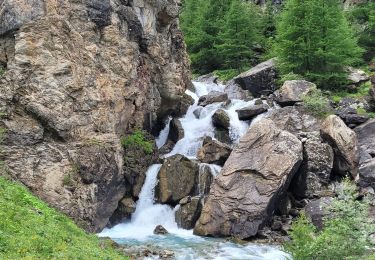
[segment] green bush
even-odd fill
[[[102,245],[98,237],[94,235],[88,234],[78,227],[68,218],[62,214],[51,208],[31,194],[26,188],[1,176],[0,178],[0,259],[126,259],[126,257],[114,249]]]
[[[153,142],[149,140],[146,138],[146,134],[144,131],[140,130],[135,130],[133,134],[127,136],[122,138],[121,141],[122,146],[126,149],[133,148],[137,148],[141,149],[147,154],[152,154],[153,150]]]
[[[333,113],[332,108],[330,107],[328,98],[325,97],[319,89],[312,91],[307,95],[303,98],[303,104],[307,112],[315,116],[320,118],[324,118],[329,115]]]
[[[371,254],[371,244],[368,237],[373,233],[375,229],[373,221],[369,216],[369,203],[367,199],[361,201],[357,200],[358,196],[355,185],[348,180],[344,180],[342,184],[342,188],[337,198],[334,198],[331,206],[324,209],[330,211],[330,218],[325,218],[324,228],[320,231],[317,230],[306,216],[302,214],[297,221],[293,223],[290,234],[291,240],[284,245],[284,249],[291,254],[294,260],[319,259],[325,260],[326,259],[367,259]]]
[[[238,75],[239,73],[237,69],[230,69],[226,70],[216,70],[213,72],[215,76],[219,77],[219,79],[223,81],[227,81],[232,79]]]

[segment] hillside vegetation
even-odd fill
[[[102,242],[94,235],[88,234],[78,227],[67,217],[53,209],[49,208],[46,204],[34,196],[24,187],[1,176],[0,179],[0,259],[126,259],[125,256],[118,252],[107,243]]]

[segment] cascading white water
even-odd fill
[[[286,259],[287,255],[273,247],[254,245],[243,246],[222,240],[198,237],[193,235],[191,231],[179,229],[175,221],[175,210],[168,205],[154,204],[155,188],[157,184],[157,176],[161,166],[160,164],[155,164],[150,167],[146,173],[146,179],[139,196],[135,211],[132,215],[130,222],[120,224],[110,229],[106,229],[98,236],[114,238],[117,242],[137,247],[145,243],[154,245],[174,251],[176,259],[192,260],[200,259]],[[211,104],[203,108],[198,117],[193,113],[198,107],[198,98],[214,90],[224,92],[224,85],[210,83],[194,82],[195,89],[195,93],[188,90],[185,92],[194,99],[194,104],[190,106],[185,116],[180,119],[185,134],[184,138],[177,142],[173,150],[165,156],[167,157],[177,154],[181,154],[195,159],[198,151],[202,144],[202,140],[204,136],[209,136],[214,137],[215,129],[212,124],[212,116],[216,110],[220,108],[226,111],[230,119],[230,137],[235,144],[243,134],[247,131],[250,122],[239,121],[236,110],[254,103],[251,101],[247,102],[240,100],[231,100],[231,103],[226,105],[224,102]],[[170,118],[165,127],[161,132],[156,142],[159,149],[167,142]],[[153,230],[157,225],[161,225],[167,229],[170,234],[166,236],[153,235]],[[208,166],[214,178],[219,174],[221,167],[216,165],[205,164],[201,164],[201,167]]]
[[[225,105],[225,102],[211,104],[201,109],[198,119],[194,113],[199,108],[198,103],[199,97],[205,95],[214,90],[224,92],[224,86],[215,84],[206,84],[199,82],[194,82],[196,92],[194,93],[189,90],[185,92],[194,99],[194,104],[190,106],[185,116],[180,119],[185,134],[183,139],[179,140],[173,149],[166,157],[176,154],[182,154],[192,159],[196,158],[197,153],[202,144],[203,137],[206,136],[214,137],[215,133],[215,129],[212,123],[212,115],[220,108],[227,112],[230,119],[230,127],[229,132],[233,143],[237,143],[240,137],[245,133],[249,126],[249,123],[238,119],[238,115],[236,110],[255,103],[252,101],[247,102],[242,100],[231,100],[230,104]]]

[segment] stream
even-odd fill
[[[162,164],[156,164],[149,167],[146,174],[146,179],[139,196],[135,211],[129,221],[115,226],[110,229],[104,229],[98,236],[103,237],[109,237],[118,243],[134,249],[149,247],[172,251],[174,255],[173,259],[183,260],[212,259],[264,259],[275,260],[287,259],[288,255],[276,247],[249,243],[243,245],[234,243],[225,239],[207,238],[193,235],[193,231],[178,228],[175,218],[175,212],[178,206],[175,208],[165,205],[154,203],[155,187],[157,183],[157,176]],[[195,159],[198,151],[202,145],[204,135],[214,137],[215,131],[211,118],[215,111],[220,108],[226,111],[230,118],[230,137],[233,143],[237,143],[239,139],[249,128],[250,122],[239,120],[236,110],[251,104],[255,101],[231,100],[230,104],[220,103],[214,103],[202,108],[198,118],[193,114],[198,107],[198,98],[212,91],[224,92],[224,85],[200,82],[194,82],[195,92],[189,90],[185,92],[194,99],[194,104],[190,106],[185,116],[180,119],[185,134],[184,138],[178,141],[171,152],[164,157],[168,157],[177,154],[181,154],[191,159]],[[167,141],[169,130],[169,120],[156,141],[158,148],[162,147]],[[168,230],[169,235],[154,235],[153,231],[157,225],[161,225]],[[219,174],[221,167],[217,165],[208,165],[214,177]],[[263,115],[256,117],[252,122],[259,120]],[[158,259],[154,258],[145,257],[144,259]],[[208,164],[200,164],[203,166]]]

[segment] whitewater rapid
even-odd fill
[[[187,260],[206,259],[270,259],[274,260],[287,258],[286,254],[274,247],[251,244],[245,245],[240,245],[221,239],[206,238],[195,236],[192,231],[178,228],[175,218],[175,212],[179,206],[172,208],[168,205],[154,204],[155,188],[158,182],[157,176],[162,164],[156,164],[149,167],[146,173],[146,179],[139,196],[135,211],[132,215],[130,221],[117,225],[110,229],[105,229],[98,236],[111,238],[119,243],[134,247],[141,247],[147,244],[165,249],[172,250],[175,254],[175,259]],[[232,100],[228,105],[223,102],[211,104],[201,109],[198,118],[194,113],[198,107],[198,98],[212,91],[224,92],[224,86],[219,84],[194,82],[195,92],[187,90],[186,93],[194,99],[194,104],[190,106],[185,116],[180,119],[184,132],[184,138],[178,141],[170,153],[164,156],[168,157],[177,154],[181,154],[192,159],[196,159],[197,153],[202,145],[204,136],[215,137],[215,129],[212,123],[212,116],[218,108],[226,111],[230,119],[230,137],[233,143],[237,143],[239,139],[249,128],[250,122],[239,120],[236,110],[254,103],[254,101]],[[156,141],[157,147],[161,148],[168,140],[170,117]],[[215,178],[222,168],[218,165],[200,164],[200,167],[208,167]],[[157,225],[161,225],[168,230],[169,235],[154,235],[153,231]]]

